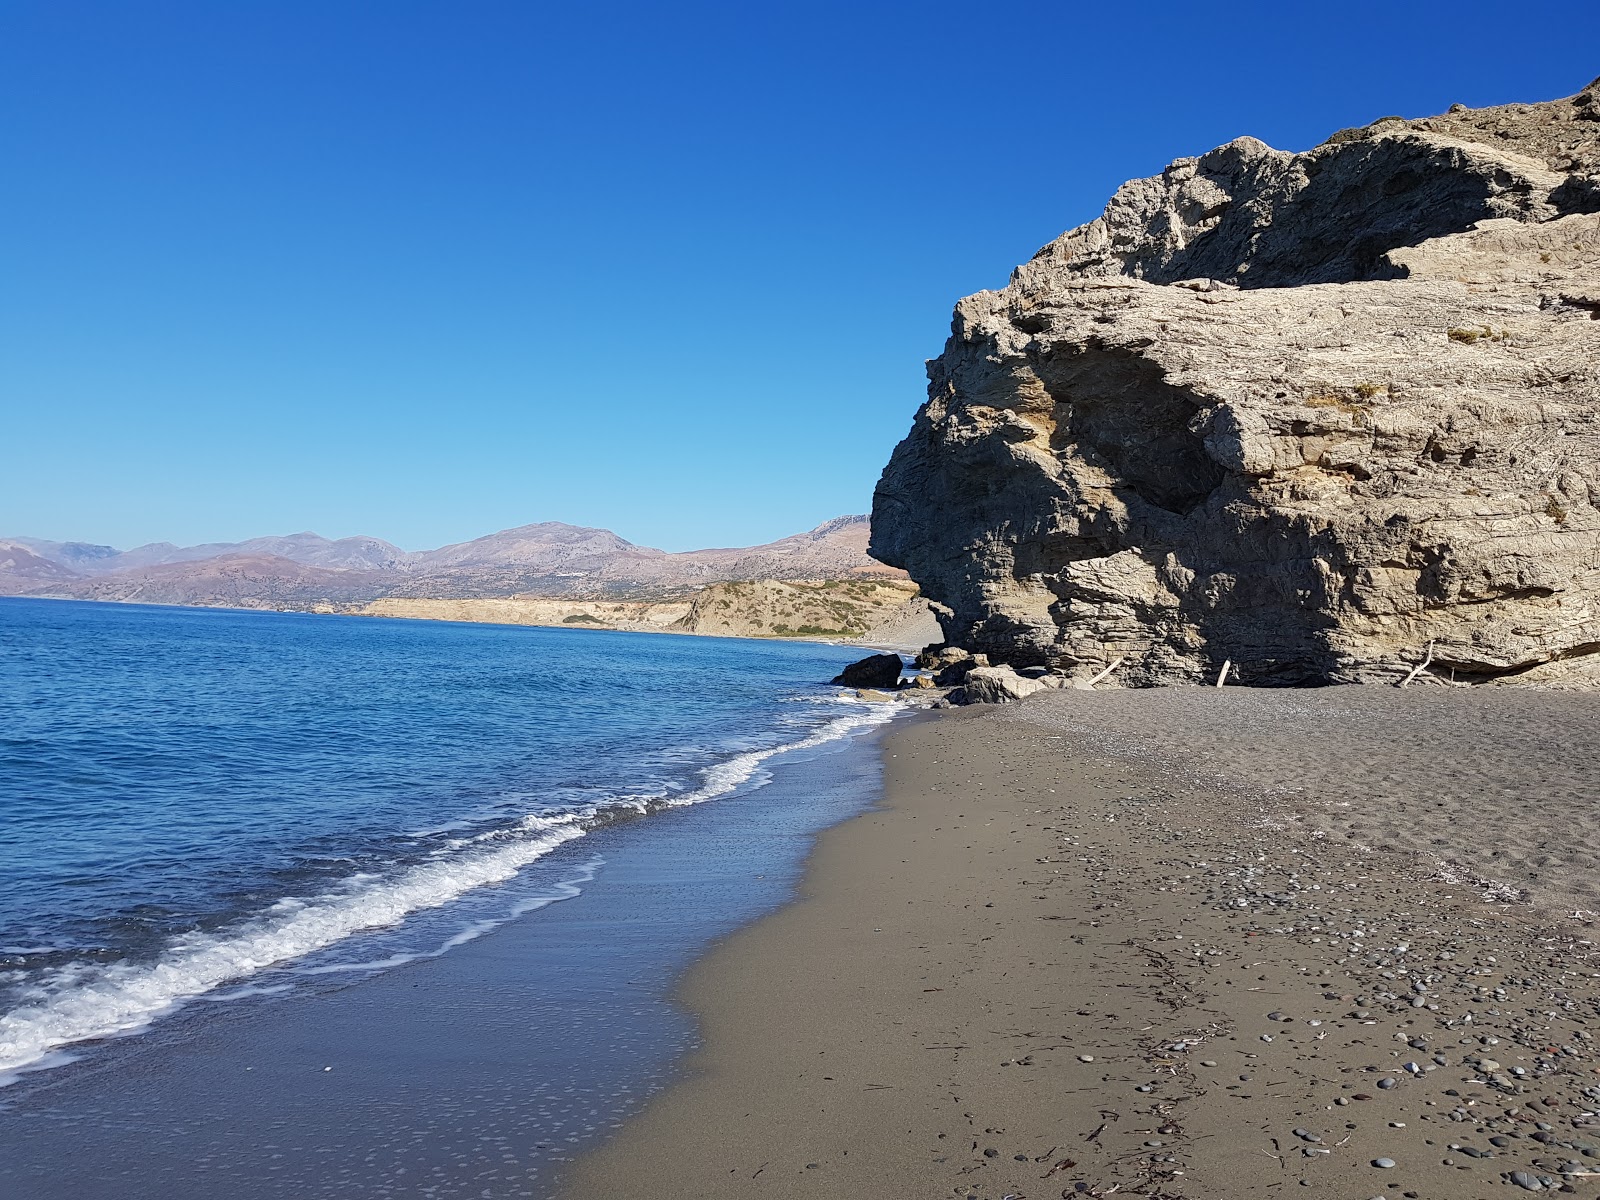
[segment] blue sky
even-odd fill
[[[1117,184],[1247,132],[1289,150],[1377,117],[1572,94],[1600,72],[1600,5],[1406,4],[700,4],[239,0],[7,0],[0,8],[0,210],[0,398],[8,447],[0,477],[0,533],[112,542],[229,540],[310,528],[333,537],[366,532],[418,549],[547,518],[604,527],[666,549],[761,542],[867,506],[878,471],[924,395],[923,360],[939,352],[958,296],[1005,283],[1010,268],[1064,229],[1094,217]]]

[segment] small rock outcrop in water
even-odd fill
[[[868,689],[894,688],[898,685],[903,664],[899,654],[885,653],[867,657],[849,665],[830,682],[836,685]]]
[[[1600,145],[1600,80],[1572,99],[1378,122],[1296,155],[1245,137],[1120,189],[1102,217],[1057,239],[1016,270],[1008,287],[961,300],[943,356],[929,363],[929,399],[885,470],[875,496],[871,553],[906,570],[938,608],[949,641],[1017,666],[1045,664],[1073,674],[1125,659],[1112,683],[1147,685],[1214,680],[1226,660],[1242,684],[1291,685],[1400,679],[1433,644],[1431,675],[1461,681],[1600,683]]]

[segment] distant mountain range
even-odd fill
[[[466,599],[513,596],[645,598],[679,594],[710,583],[734,580],[790,580],[904,576],[867,556],[868,524],[866,516],[846,516],[764,546],[672,553],[634,545],[609,531],[550,522],[522,526],[435,550],[408,552],[380,539],[362,536],[332,540],[310,533],[184,547],[158,542],[127,550],[78,542],[56,542],[28,537],[0,538],[0,594],[148,603],[300,608],[362,604],[385,596]]]

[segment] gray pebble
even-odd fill
[[[1543,1186],[1536,1177],[1526,1171],[1513,1171],[1510,1177],[1512,1182],[1518,1186],[1530,1191],[1542,1190]]]
[[[1377,1087],[1384,1090],[1392,1089],[1397,1086],[1396,1080],[1392,1078],[1385,1078],[1378,1081]]]
[[[1385,1157],[1380,1157],[1372,1160],[1371,1165],[1377,1168],[1384,1169],[1394,1168],[1397,1164],[1393,1159]]]

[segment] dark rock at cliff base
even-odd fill
[[[867,689],[895,688],[898,684],[903,664],[899,654],[886,653],[868,657],[851,664],[830,682],[836,685]]]
[[[1098,220],[1061,236],[1016,270],[1008,287],[961,300],[944,353],[929,364],[929,396],[875,491],[871,553],[909,572],[940,617],[947,642],[1017,667],[1049,666],[1068,675],[1122,658],[1110,686],[1213,682],[1223,665],[1254,686],[1399,681],[1433,649],[1417,684],[1507,682],[1591,686],[1600,682],[1600,128],[1600,86],[1571,99],[1376,122],[1294,155],[1246,137],[1121,188]]]
[[[974,655],[965,651],[957,650],[945,654],[935,672],[935,683],[939,686],[953,686],[961,684],[972,669],[989,666],[988,656],[982,654]]]

